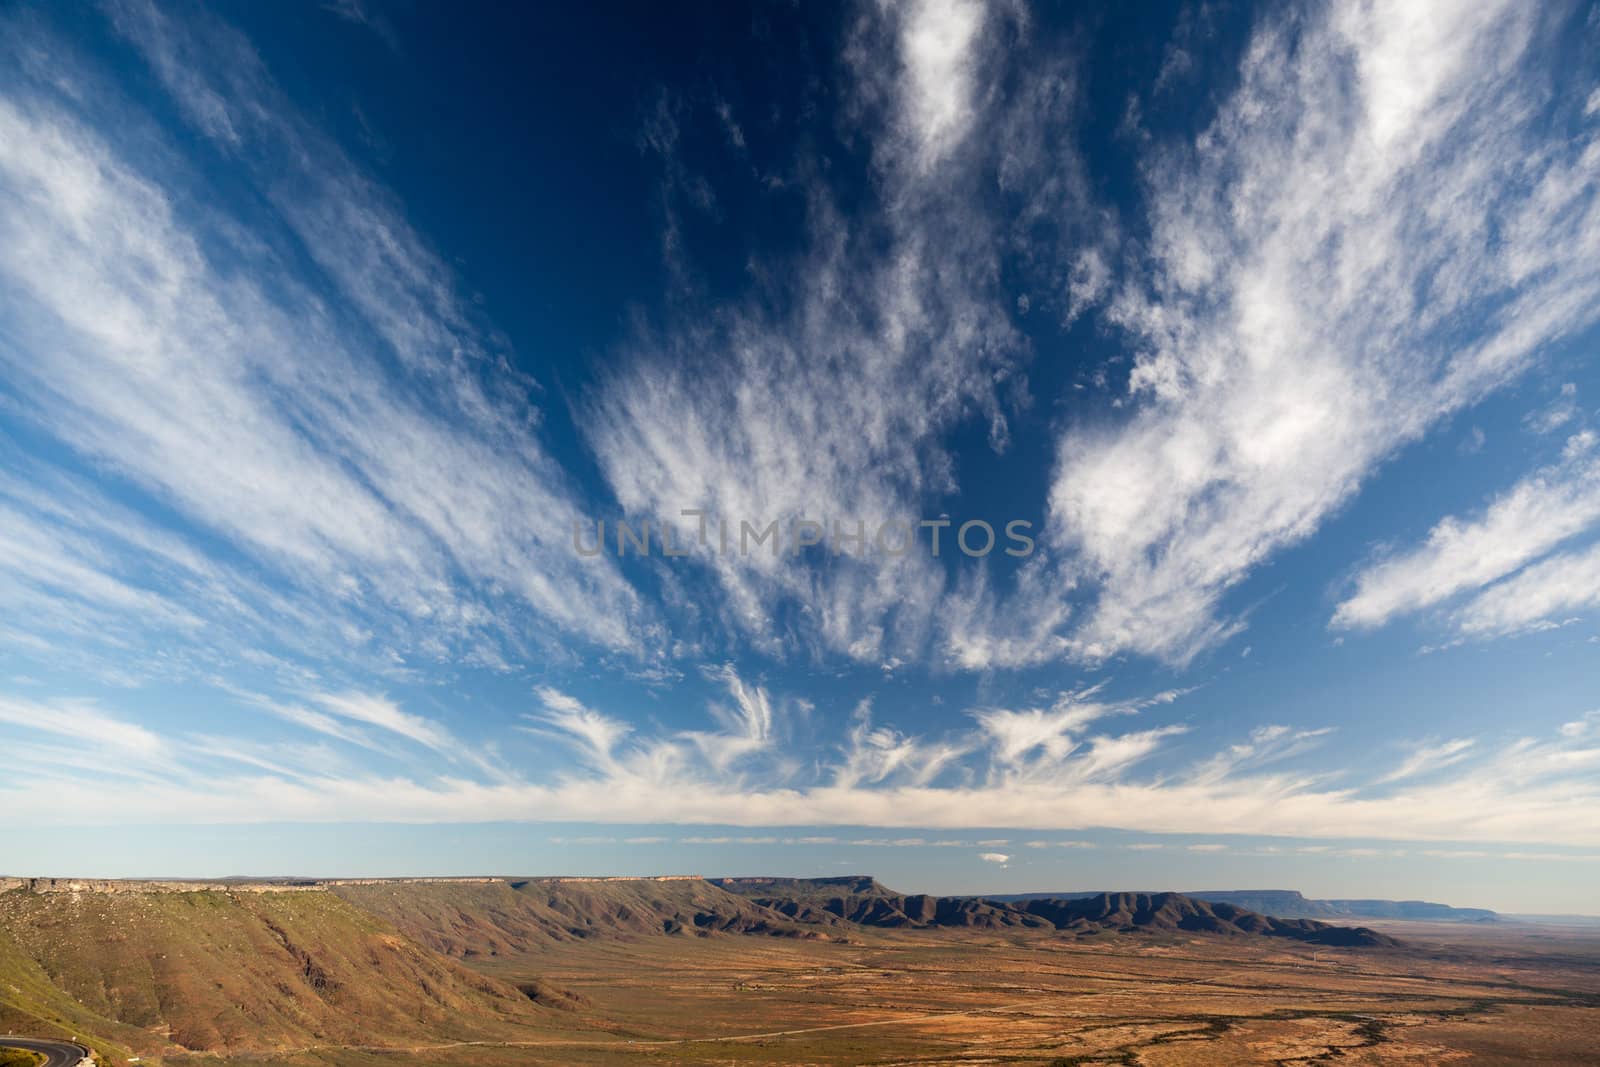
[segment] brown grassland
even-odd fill
[[[1600,1064],[1600,932],[1505,925],[1459,928],[1434,924],[1390,924],[1386,930],[1407,940],[1404,950],[1332,950],[1209,937],[1163,939],[1111,934],[1083,939],[941,930],[875,932],[853,944],[741,937],[590,942],[556,946],[525,957],[484,960],[476,968],[515,983],[537,977],[573,993],[567,1027],[505,1043],[417,1047],[406,1053],[327,1047],[273,1058],[287,1064],[363,1067],[404,1062],[474,1065],[685,1064],[847,1065],[886,1064],[1146,1065],[1475,1064]],[[217,1062],[192,1056],[168,1062]]]
[[[0,1032],[79,1039],[110,1067],[301,1067],[579,1067],[602,1064],[897,1065],[1271,1065],[1600,1064],[1600,926],[1375,921],[1378,932],[1316,927],[1311,934],[1346,938],[1333,944],[1306,942],[1304,927],[1272,934],[1258,914],[1219,924],[1207,908],[1175,895],[1091,901],[1062,928],[989,904],[901,896],[868,879],[819,882],[786,887],[795,899],[769,907],[701,879],[475,880],[244,887],[119,885],[36,886],[0,893]],[[1154,921],[1203,922],[1204,931]]]

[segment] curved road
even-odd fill
[[[88,1055],[88,1050],[82,1046],[70,1042],[4,1035],[0,1035],[0,1048],[17,1048],[40,1053],[47,1056],[43,1067],[73,1067]]]

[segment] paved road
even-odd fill
[[[82,1059],[88,1055],[88,1050],[77,1044],[56,1040],[48,1040],[6,1035],[0,1035],[0,1047],[20,1048],[41,1053],[47,1057],[43,1067],[74,1067]]]

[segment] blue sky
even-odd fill
[[[89,7],[21,3],[0,14],[0,633],[0,850],[17,874],[876,872],[913,890],[1291,887],[1322,895],[1420,895],[1509,910],[1592,912],[1600,854],[1600,68],[1600,14],[1580,4],[1153,5],[1067,12],[964,0],[836,7],[761,5],[725,18],[667,9],[539,12],[357,4],[151,6],[130,0]],[[715,522],[778,525],[779,549],[716,550]],[[796,533],[861,524],[868,544],[796,545]],[[616,553],[616,523],[652,524],[656,551]],[[986,555],[952,548],[957,527],[981,520],[998,533]],[[663,523],[687,555],[661,554]],[[607,550],[582,554],[602,522]]]

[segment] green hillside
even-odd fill
[[[799,925],[786,917],[700,879],[521,879],[487,882],[405,882],[334,885],[330,890],[349,902],[380,917],[429,948],[461,959],[529,953],[549,944],[591,938],[632,938],[667,935],[688,936],[729,933],[803,937],[826,937],[823,931]]]
[[[31,1020],[120,1042],[144,1052],[161,1052],[160,1045],[192,1050],[277,1049],[332,1043],[390,1044],[501,1035],[518,1023],[536,1022],[544,1013],[515,988],[474,973],[410,940],[383,921],[327,892],[220,892],[38,893],[18,891],[0,894],[0,999],[20,1029],[41,1030]]]
[[[124,1062],[131,1050],[150,1051],[156,1044],[148,1033],[97,1014],[75,1000],[55,985],[43,968],[16,943],[4,924],[0,921],[0,1032],[43,1037],[72,1037],[76,1035],[93,1035],[102,1060]],[[0,894],[0,909],[7,897]]]

